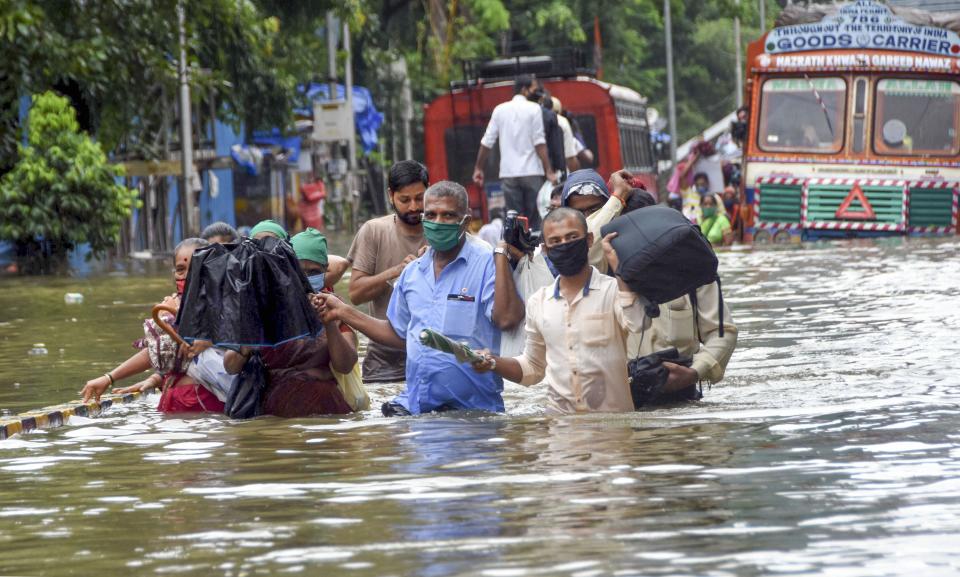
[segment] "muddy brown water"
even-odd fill
[[[960,241],[892,239],[722,253],[725,292],[740,330],[740,344],[723,383],[710,388],[703,402],[679,408],[633,414],[546,418],[541,412],[543,390],[507,387],[505,415],[468,414],[386,420],[372,412],[349,418],[227,420],[223,417],[167,418],[155,412],[156,396],[111,410],[100,418],[73,418],[66,427],[0,440],[0,575],[381,575],[588,576],[599,575],[954,575],[960,573],[960,346]],[[166,271],[120,271],[86,279],[0,279],[0,410],[12,413],[73,399],[84,381],[108,370],[128,354],[148,308],[172,287]],[[399,385],[371,387],[374,405],[390,397]],[[64,292],[81,292],[83,305],[64,304]],[[28,355],[35,342],[45,344],[47,355]]]

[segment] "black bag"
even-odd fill
[[[644,303],[647,315],[654,318],[659,316],[659,305],[689,294],[696,309],[696,288],[715,282],[720,283],[717,258],[711,246],[698,227],[691,222],[681,213],[662,204],[639,209],[615,218],[600,230],[603,237],[612,232],[619,234],[611,243],[619,258],[619,267],[615,272]],[[720,293],[720,336],[724,335],[723,320],[723,299]]]
[[[317,336],[323,328],[307,296],[312,290],[291,246],[286,242],[273,237],[258,240],[244,239],[236,244],[213,244],[194,253],[177,319],[180,335],[189,342],[197,339],[211,341],[214,345],[234,348],[241,346],[273,346],[292,339]]]
[[[651,303],[658,304],[669,302],[717,279],[718,260],[712,248],[697,226],[693,225],[684,215],[666,206],[657,205],[639,209],[616,218],[602,228],[601,235],[605,236],[612,232],[620,233],[611,241],[620,261],[616,274],[639,296]]]
[[[662,365],[666,361],[687,367],[692,366],[692,357],[681,356],[675,347],[630,360],[628,364],[628,374],[630,378],[630,389],[635,409],[663,400],[682,400],[702,398],[702,393],[698,394],[696,387],[692,387],[694,392],[681,391],[679,396],[673,393],[666,395],[670,399],[666,399],[663,390],[669,375],[668,369]]]
[[[254,352],[245,363],[241,371],[236,378],[225,402],[225,414],[231,418],[240,419],[252,418],[262,414],[262,394],[266,387],[267,373],[259,352]]]

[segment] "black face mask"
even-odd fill
[[[528,93],[527,99],[532,102],[538,103],[542,100],[544,93],[543,91],[538,89],[538,90]]]
[[[588,262],[588,252],[587,237],[583,237],[579,239],[552,246],[547,249],[547,254],[550,260],[561,276],[573,276],[580,272]]]

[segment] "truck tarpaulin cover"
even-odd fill
[[[307,297],[312,290],[289,244],[273,236],[258,240],[244,239],[238,244],[213,244],[194,253],[177,319],[180,334],[186,341],[207,340],[218,346],[273,346],[293,339],[319,335],[322,326]]]

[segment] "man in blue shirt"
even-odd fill
[[[508,255],[501,245],[493,253],[486,243],[465,234],[470,219],[466,190],[459,184],[443,180],[428,188],[424,196],[423,227],[425,237],[430,247],[425,254],[405,267],[394,288],[385,320],[373,318],[329,296],[321,296],[321,317],[337,319],[364,333],[373,341],[398,348],[406,347],[406,390],[382,407],[383,413],[389,416],[449,410],[476,409],[499,412],[504,410],[501,378],[491,373],[478,374],[467,364],[459,364],[453,356],[422,345],[418,337],[424,328],[430,328],[475,349],[500,350],[500,331],[517,327],[524,319],[524,304],[516,291]]]

